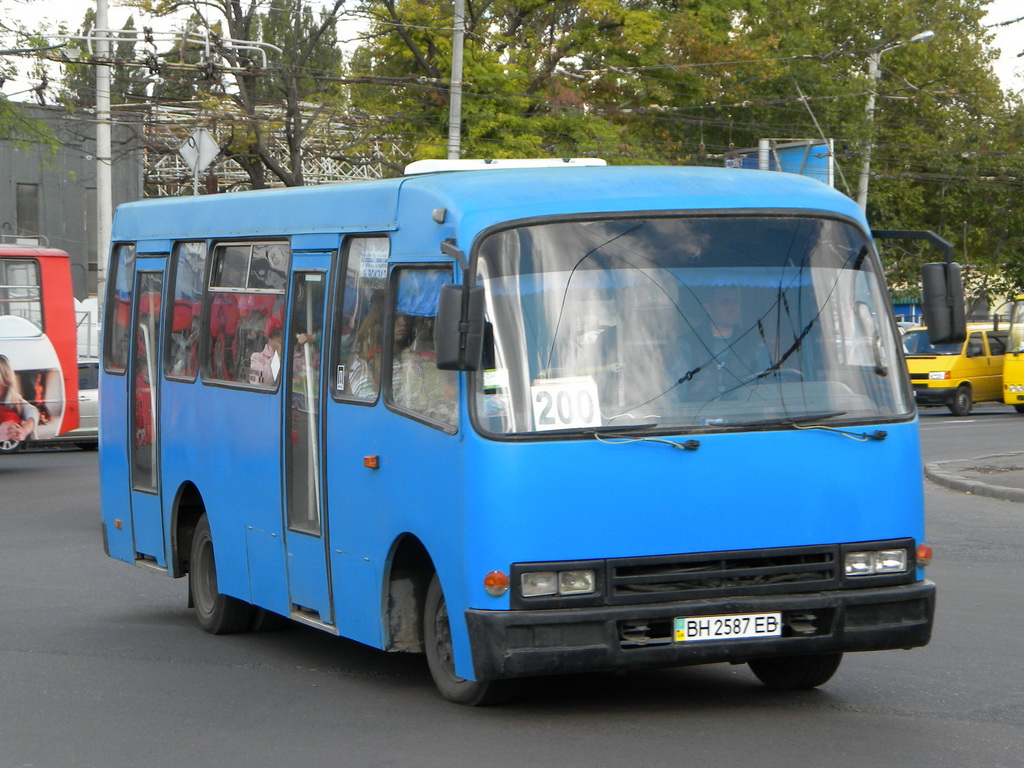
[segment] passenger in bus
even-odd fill
[[[348,369],[348,393],[355,397],[366,400],[374,400],[379,392],[381,380],[382,343],[383,333],[382,327],[384,314],[382,303],[374,302],[360,324],[356,336],[353,356]],[[397,314],[395,318],[393,340],[393,369],[397,370],[400,353],[408,345],[410,324],[407,315]]]
[[[250,383],[271,387],[276,385],[281,370],[283,330],[282,322],[272,315],[266,322],[265,330],[266,344],[261,351],[253,353],[250,357],[250,368],[249,375]]]
[[[383,305],[376,300],[370,307],[365,316],[360,320],[356,329],[351,358],[347,367],[347,387],[345,391],[352,396],[365,400],[374,400],[379,390],[380,359],[382,354]]]
[[[456,403],[456,378],[454,373],[438,369],[436,363],[436,351],[433,331],[435,317],[417,317],[412,320],[411,340],[407,347],[395,355],[396,364],[393,385],[393,396],[396,404],[433,420],[448,424],[454,424]]]
[[[0,355],[0,440],[11,441],[25,441],[31,436],[39,422],[39,411],[22,397],[17,376],[7,356]]]
[[[767,347],[756,323],[743,323],[741,288],[727,285],[711,287],[702,305],[706,316],[704,321],[696,325],[681,346],[687,359],[680,374],[691,378],[679,384],[682,396],[689,398],[713,398],[736,389],[770,367],[772,363]]]

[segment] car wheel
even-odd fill
[[[1020,414],[1024,414],[1024,405],[1014,405],[1016,412]]]
[[[0,454],[11,454],[16,452],[22,448],[24,444],[24,441],[18,440],[4,440],[0,442]]]
[[[953,400],[948,407],[952,414],[956,416],[968,416],[972,407],[972,396],[970,388],[966,385],[960,385],[955,392]]]

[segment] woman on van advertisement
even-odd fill
[[[32,435],[39,420],[39,410],[22,397],[17,378],[9,360],[6,356],[0,355],[0,441],[25,441]]]

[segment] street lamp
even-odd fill
[[[465,27],[465,0],[454,0],[454,9],[452,73],[450,93],[448,146],[447,159],[459,159],[461,152],[461,124],[464,31]]]
[[[880,67],[881,56],[884,52],[910,44],[928,42],[935,38],[935,33],[930,30],[918,33],[909,39],[880,47],[870,53],[868,59],[869,94],[866,109],[866,117],[870,133],[864,149],[863,163],[859,179],[857,201],[862,210],[866,210],[869,179],[876,92],[877,83],[881,76]]]

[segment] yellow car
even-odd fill
[[[974,402],[1003,401],[1002,374],[1008,339],[1008,332],[994,329],[992,323],[973,323],[967,325],[967,339],[961,344],[931,344],[925,328],[910,329],[903,337],[904,353],[918,406],[946,406],[956,416],[967,416]]]

